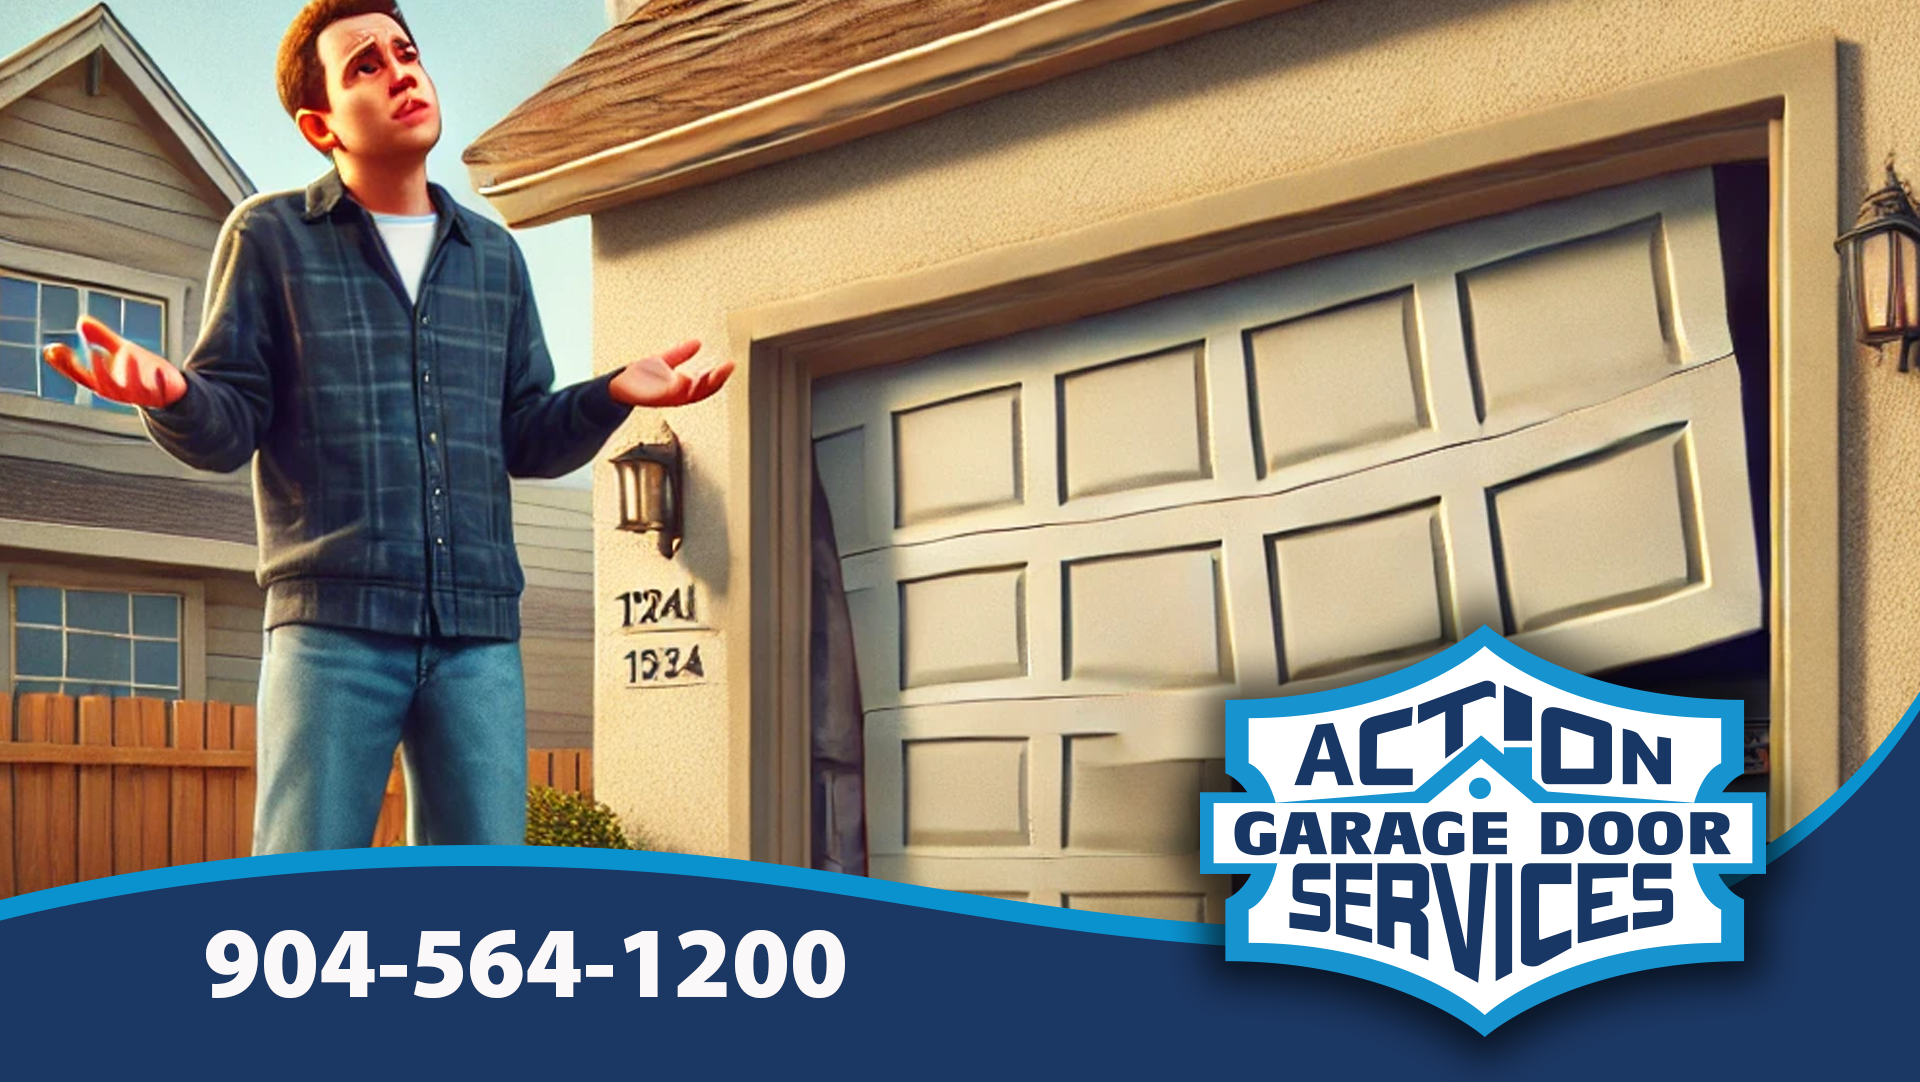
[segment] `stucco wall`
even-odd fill
[[[601,369],[692,334],[722,345],[730,312],[1040,237],[1830,34],[1842,41],[1838,232],[1891,149],[1911,176],[1920,173],[1920,4],[1896,0],[1327,0],[946,115],[912,127],[595,217],[597,362]],[[1920,590],[1909,585],[1920,533],[1920,428],[1911,421],[1920,383],[1841,344],[1843,768],[1857,768],[1920,689]],[[741,855],[743,807],[726,806],[733,748],[723,685],[645,692],[622,689],[614,651],[603,644],[597,679],[597,788],[604,798],[679,849]],[[711,619],[736,649],[745,647],[744,615],[726,589],[728,538],[720,506],[730,460],[726,410],[710,404],[671,417],[691,459],[692,498],[687,546],[672,568],[637,542],[612,534],[610,474],[596,476],[601,633],[609,631],[605,594],[637,579],[702,582]],[[653,421],[640,417],[613,447],[635,438]]]

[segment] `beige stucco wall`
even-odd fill
[[[1893,0],[1324,0],[1309,6],[945,115],[910,128],[595,217],[597,334],[600,369],[693,334],[723,345],[730,312],[1021,242],[1814,38],[1840,38],[1840,228],[1891,148],[1909,175],[1920,176],[1920,3]],[[744,856],[744,803],[729,806],[729,787],[741,788],[724,684],[646,692],[623,689],[605,597],[628,581],[656,586],[696,578],[726,642],[745,647],[744,598],[728,594],[729,539],[721,509],[729,462],[728,410],[708,404],[671,417],[691,457],[691,517],[685,550],[673,566],[612,529],[610,473],[596,476],[601,647],[597,679],[596,775],[601,796],[679,849]],[[1866,350],[1846,349],[1841,369],[1843,770],[1851,772],[1893,726],[1920,686],[1920,597],[1910,565],[1920,541],[1920,428],[1912,420],[1920,379],[1902,378]],[[613,446],[624,446],[653,423],[642,417]]]

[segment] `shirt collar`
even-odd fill
[[[314,222],[333,213],[342,202],[357,206],[348,194],[336,168],[331,170],[310,184],[305,190],[305,209],[302,216],[305,221]],[[439,185],[429,182],[429,193],[437,215],[448,220],[450,224],[449,231],[464,242],[471,243],[463,217],[451,196]]]

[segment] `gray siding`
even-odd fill
[[[197,336],[201,293],[216,235],[226,215],[216,198],[175,164],[176,154],[163,146],[160,122],[145,116],[119,75],[110,71],[102,95],[86,95],[83,63],[58,74],[0,112],[0,237],[37,247],[68,252],[193,281],[186,311],[169,316],[180,319],[189,343]]]

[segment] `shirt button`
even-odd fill
[[[428,438],[430,443],[437,443],[437,432],[430,432]]]
[[[425,373],[427,374],[423,374],[423,383],[430,383],[431,378],[430,373]]]
[[[433,490],[434,497],[438,497],[442,495],[442,489],[436,486]]]
[[[444,538],[436,538],[436,544],[441,546],[445,545]]]
[[[426,313],[422,313],[420,320],[421,325],[424,326],[430,325],[430,318]]]

